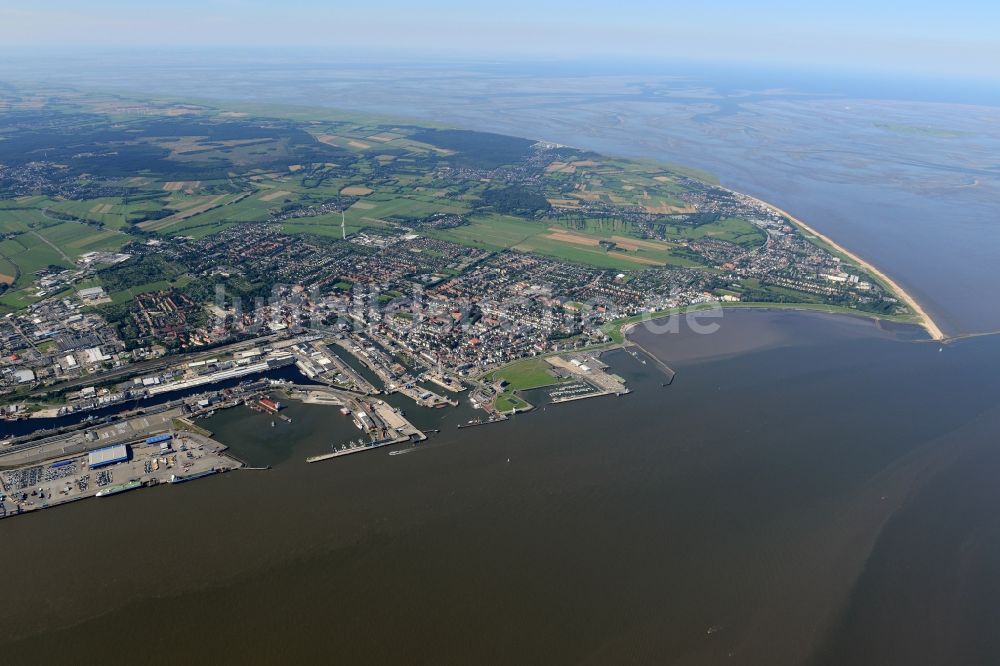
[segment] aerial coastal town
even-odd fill
[[[532,408],[519,391],[552,384],[552,402],[629,392],[598,355],[621,343],[624,323],[692,308],[765,304],[819,308],[911,322],[915,313],[884,282],[774,209],[686,170],[604,156],[554,144],[478,132],[417,127],[400,122],[339,118],[327,112],[309,120],[192,105],[97,97],[64,91],[5,92],[0,99],[0,286],[0,515],[11,515],[67,501],[246,467],[196,422],[219,409],[246,408],[282,416],[281,399],[335,405],[363,434],[311,462],[427,437],[380,397],[399,393],[418,407],[447,409],[466,399],[483,414],[463,426],[487,425]]]

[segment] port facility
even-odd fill
[[[96,469],[127,461],[129,457],[127,445],[123,444],[118,444],[112,446],[101,448],[90,452],[88,458],[88,464],[90,469]]]

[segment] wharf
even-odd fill
[[[138,489],[142,487],[165,484],[175,475],[197,478],[242,467],[243,463],[227,453],[224,445],[213,439],[191,432],[171,430],[170,451],[161,449],[161,442],[148,443],[145,439],[133,440],[128,444],[131,454],[127,460],[98,469],[91,469],[86,455],[78,454],[69,457],[59,454],[45,461],[0,472],[0,518],[19,515],[92,497],[108,497],[124,492],[117,488]],[[105,495],[97,495],[101,490],[110,492]]]
[[[313,463],[320,462],[361,452],[368,451],[383,447],[407,442],[411,441],[411,437],[399,437],[394,439],[366,444],[357,444],[349,446],[340,450],[325,454],[309,457],[306,460],[307,463]]]
[[[605,396],[614,395],[617,397],[630,393],[629,389],[622,392],[602,391],[591,392],[554,398],[550,399],[550,404],[557,404]]]
[[[457,425],[457,429],[469,428],[493,424],[508,420],[509,417],[505,416],[497,417],[484,420],[476,420]]]

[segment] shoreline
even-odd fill
[[[787,218],[803,231],[814,236],[851,260],[886,284],[893,291],[895,296],[904,302],[913,312],[919,320],[917,324],[925,329],[933,341],[944,341],[949,339],[919,303],[895,281],[872,264],[834,241],[829,237],[777,206],[750,195],[729,190],[732,193],[747,197],[771,211]]]
[[[749,194],[728,188],[716,179],[708,179],[698,176],[692,176],[738,197],[744,197],[777,214],[785,217],[802,231],[815,237],[852,261],[883,283],[912,311],[917,320],[909,323],[924,329],[933,341],[944,342],[964,336],[952,336],[946,335],[918,301],[889,276],[869,262],[782,208]],[[626,342],[628,333],[639,321],[627,321],[617,327]],[[856,315],[876,320],[900,321],[892,317],[858,311]],[[806,304],[784,304],[786,309],[798,309],[808,311],[823,311],[820,307],[814,308]],[[666,311],[648,314],[653,318],[673,314],[687,308],[677,308]],[[761,302],[752,301],[742,304],[744,307],[778,305]],[[665,163],[654,158],[649,160],[660,165]],[[718,303],[721,307],[741,305]],[[842,313],[830,310],[830,314],[852,314],[847,312]],[[624,159],[640,160],[644,158],[628,157]]]
[[[838,309],[834,306],[828,306],[821,304],[749,301],[727,303],[721,302],[703,303],[643,314],[640,319],[625,321],[617,328],[624,337],[623,341],[614,345],[636,344],[626,337],[635,328],[648,321],[678,315],[686,315],[717,308],[724,310],[768,310],[802,312],[838,316],[854,317],[874,322],[888,322],[905,326],[911,326],[928,332],[922,322],[903,320],[859,310]]]

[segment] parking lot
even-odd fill
[[[144,439],[131,443],[129,460],[95,470],[89,468],[87,454],[53,459],[43,463],[0,472],[0,517],[6,517],[94,496],[99,490],[136,480],[145,485],[155,485],[169,482],[172,475],[188,475],[216,469],[227,470],[239,467],[241,463],[223,453],[225,447],[207,437],[187,432],[177,432],[169,443],[169,450],[161,451],[161,444],[146,444]]]

